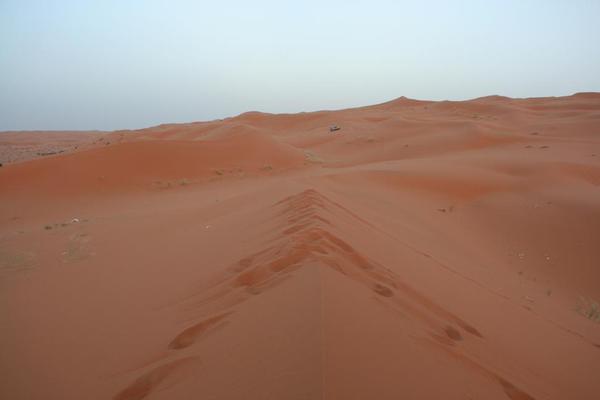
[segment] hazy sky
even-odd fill
[[[168,122],[186,122],[231,116],[249,110],[292,112],[341,108],[376,103],[402,96],[425,99],[464,99],[494,94],[518,97],[565,95],[580,91],[600,91],[600,1],[506,0],[452,1],[322,0],[182,1],[137,0],[61,1],[0,0],[0,130],[21,129],[103,129],[138,128]]]

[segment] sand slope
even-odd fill
[[[166,125],[148,129],[109,133],[85,150],[0,167],[0,294],[3,355],[0,361],[0,397],[14,399],[441,399],[597,399],[600,392],[600,323],[594,321],[592,302],[600,299],[600,93],[585,93],[561,98],[515,99],[493,96],[462,102],[429,102],[402,98],[383,104],[356,109],[285,115],[252,112],[220,121]],[[328,130],[333,123],[343,128],[334,134]]]

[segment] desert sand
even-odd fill
[[[494,96],[459,102],[401,99],[362,108],[294,114],[248,113],[222,120],[107,133],[81,139],[81,149],[47,134],[28,134],[29,146],[68,148],[63,154],[17,157],[1,132],[0,148],[8,161],[0,170],[0,317],[2,353],[0,360],[0,399],[116,399],[442,399],[529,400],[600,399],[600,315],[593,302],[600,300],[600,93],[582,93],[567,97],[516,99]]]
[[[5,164],[29,160],[40,157],[45,157],[89,148],[99,144],[106,144],[103,132],[97,131],[68,131],[64,132],[58,131],[6,131],[0,133],[0,163]]]

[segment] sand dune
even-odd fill
[[[0,167],[0,295],[3,354],[0,363],[0,397],[10,399],[471,399],[597,399],[600,392],[600,312],[594,304],[600,297],[600,93],[582,93],[567,97],[520,99],[492,96],[461,102],[431,102],[401,98],[383,104],[346,110],[279,115],[252,112],[228,119],[101,134],[80,148],[49,157],[34,155]],[[37,147],[53,142],[50,136],[30,134],[27,139]],[[328,126],[336,124],[342,129],[332,134]],[[13,149],[3,141],[2,152]]]

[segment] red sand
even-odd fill
[[[0,170],[0,322],[3,348],[0,363],[0,398],[5,399],[486,399],[597,399],[600,395],[600,323],[594,321],[592,302],[600,298],[600,94],[590,93],[559,98],[511,99],[495,96],[461,102],[427,102],[401,98],[385,104],[348,110],[284,115],[250,113],[224,120],[109,133],[82,150],[3,166]],[[34,144],[53,146],[51,135],[29,135]],[[335,123],[341,131],[328,132]]]

